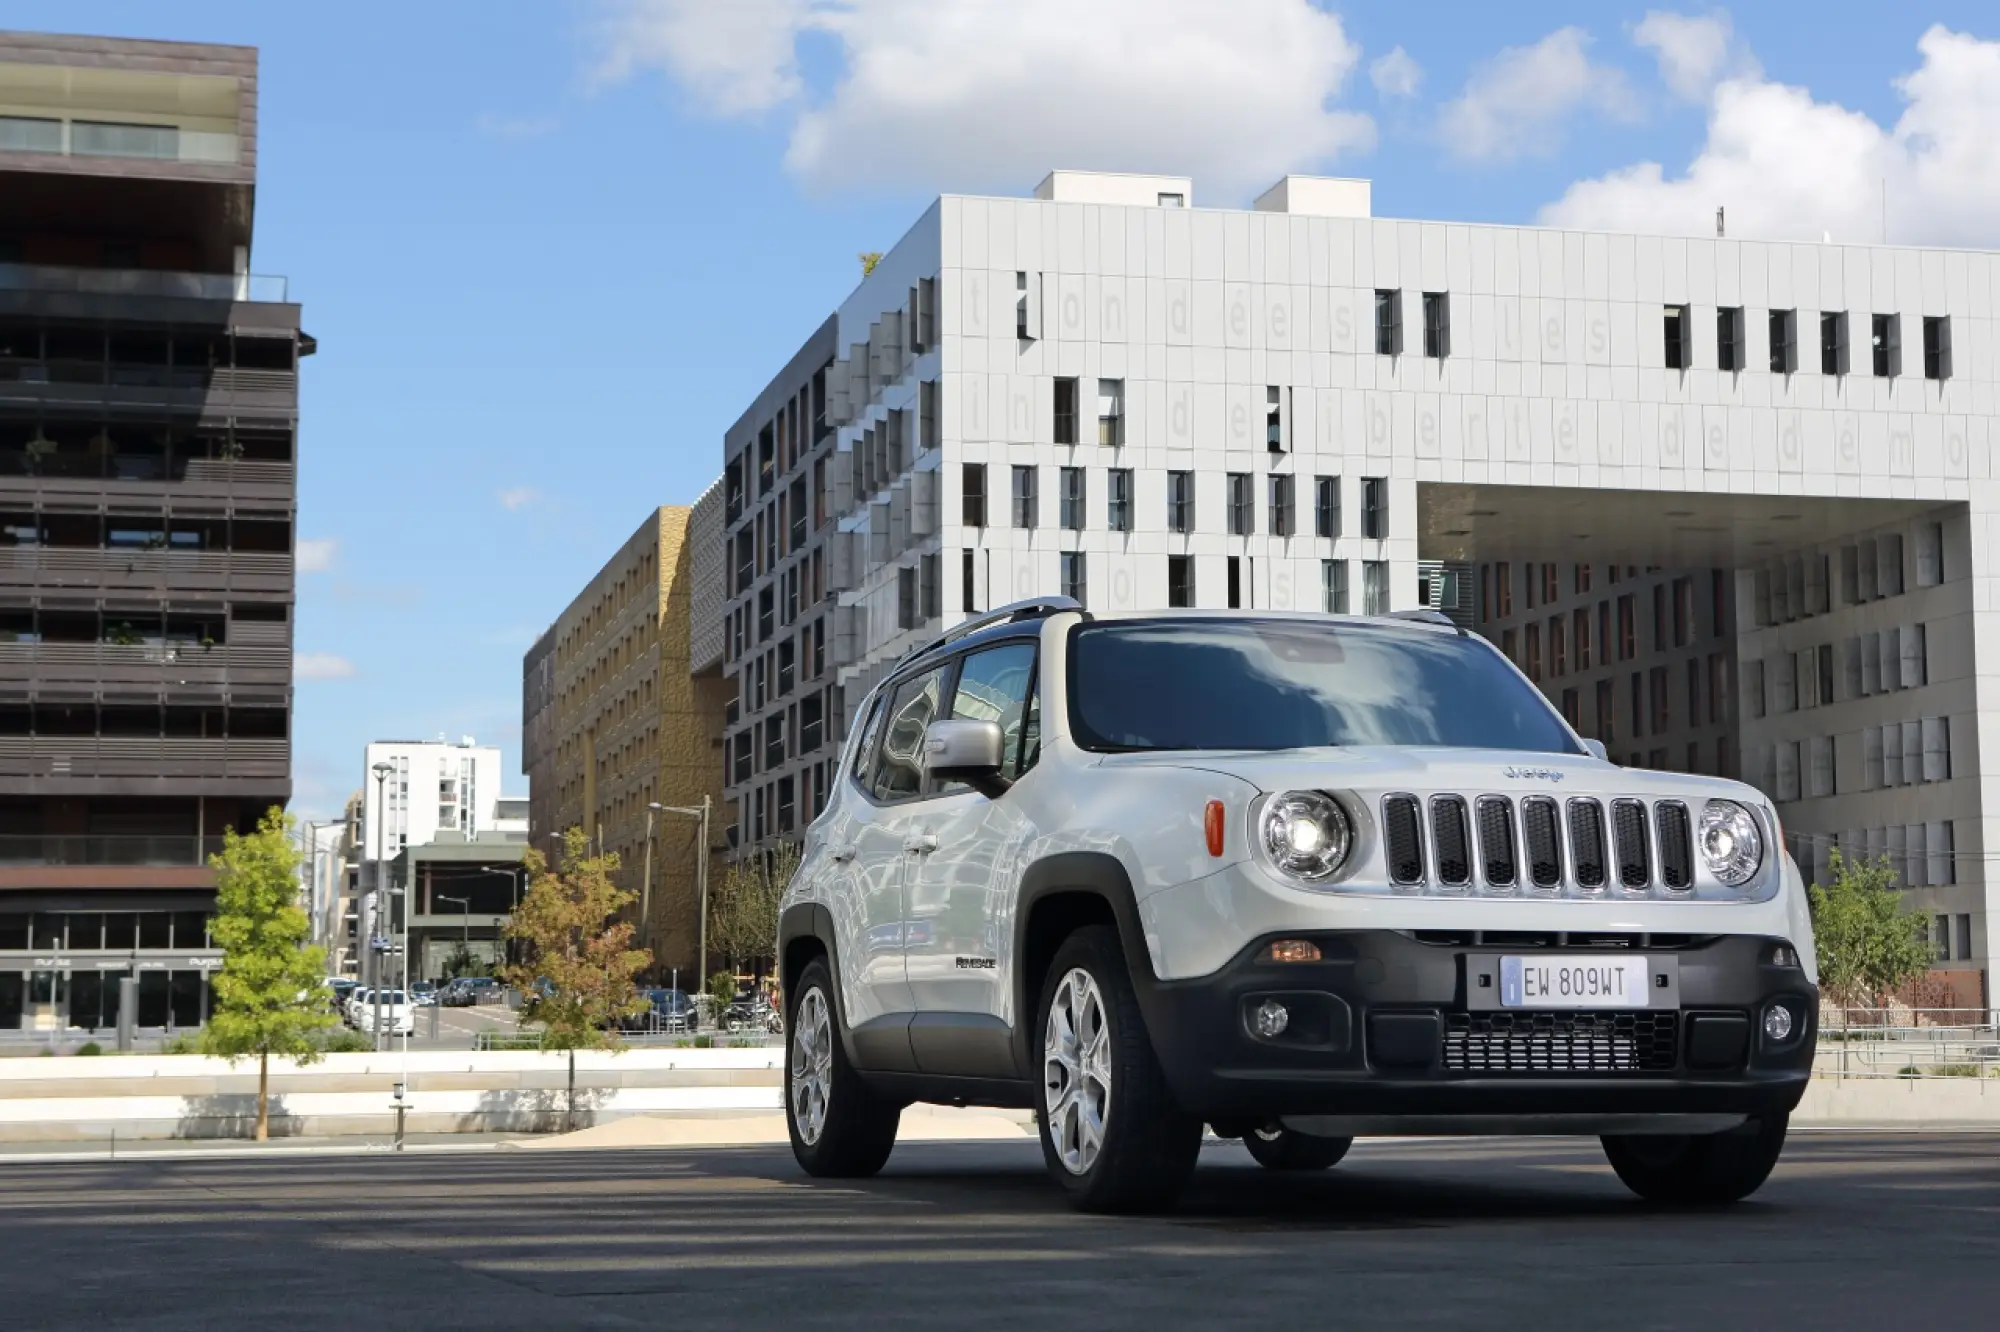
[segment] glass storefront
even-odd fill
[[[181,910],[66,910],[0,911],[0,1032],[116,1032],[123,978],[137,977],[137,1026],[142,1029],[175,1030],[199,1027],[206,1021],[211,1001],[210,974],[220,963],[208,934],[210,912]]]
[[[128,969],[70,968],[0,969],[0,1031],[79,1031],[92,1033],[116,1031],[122,980],[133,973]],[[204,1023],[212,1000],[209,970],[155,967],[138,971],[138,1027],[169,1030],[198,1027]]]

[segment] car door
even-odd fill
[[[909,1015],[914,1009],[905,966],[906,939],[910,931],[906,872],[912,823],[931,794],[922,767],[923,735],[949,688],[949,662],[897,682],[889,692],[869,757],[864,799],[852,800],[837,854],[846,856],[859,954],[859,1005],[850,1006],[849,1022],[863,1066],[904,1070],[914,1066],[907,1033]]]
[[[911,928],[906,945],[906,968],[917,1010],[910,1034],[918,1066],[923,1072],[976,1077],[1016,1077],[1009,1034],[1011,1015],[1005,961],[1011,943],[1013,866],[1032,832],[1017,799],[990,799],[955,783],[942,791],[908,833],[913,850],[909,863]],[[1036,744],[1033,699],[1037,659],[1036,640],[1023,638],[968,653],[961,661],[952,698],[951,718],[997,722],[1005,738],[1002,775],[1012,782],[1031,761]]]

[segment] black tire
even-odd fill
[[[809,1175],[821,1178],[849,1178],[873,1176],[884,1166],[895,1144],[901,1110],[900,1104],[884,1099],[867,1086],[849,1064],[842,1042],[834,987],[824,961],[816,959],[807,966],[798,984],[789,1026],[796,1032],[803,1030],[798,1015],[814,1003],[824,1006],[826,1025],[814,1029],[825,1036],[823,1116],[815,1137],[810,1126],[800,1123],[801,1103],[795,1080],[803,1052],[794,1041],[786,1044],[784,1094],[787,1128],[796,1160]],[[806,1033],[817,1054],[817,1037]]]
[[[1272,1171],[1295,1172],[1327,1169],[1339,1162],[1347,1153],[1353,1142],[1352,1137],[1323,1137],[1304,1134],[1274,1123],[1249,1130],[1241,1136],[1245,1146],[1260,1165]]]
[[[1607,1136],[1601,1139],[1608,1160],[1621,1181],[1637,1195],[1650,1202],[1680,1206],[1718,1206],[1737,1202],[1755,1192],[1766,1180],[1783,1151],[1789,1116],[1784,1112],[1752,1120],[1735,1129],[1716,1134]]]
[[[1080,1211],[1134,1213],[1166,1209],[1176,1200],[1198,1161],[1203,1122],[1184,1113],[1174,1099],[1149,1039],[1115,929],[1092,925],[1074,932],[1057,951],[1038,1002],[1033,1050],[1041,1092],[1037,1120],[1047,1168]],[[1048,1061],[1044,1058],[1052,1007],[1070,974],[1080,970],[1094,983],[1102,1013],[1109,1072],[1109,1094],[1103,1101],[1101,1144],[1080,1171],[1065,1163],[1052,1120]]]

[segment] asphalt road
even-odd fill
[[[879,1180],[837,1185],[807,1182],[784,1151],[537,1152],[74,1164],[0,1162],[0,1322],[10,1327],[172,1330],[222,1328],[622,1329],[895,1327],[1124,1329],[1421,1327],[1646,1329],[1992,1327],[2000,1306],[2000,1136],[1797,1135],[1775,1177],[1752,1202],[1723,1213],[1679,1214],[1648,1209],[1625,1194],[1590,1141],[1362,1143],[1333,1173],[1307,1178],[1267,1176],[1235,1145],[1211,1147],[1182,1212],[1162,1219],[1110,1219],[1072,1215],[1044,1181],[1034,1143],[905,1145]]]

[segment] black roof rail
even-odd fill
[[[1072,611],[1083,611],[1083,605],[1071,598],[1053,595],[1020,600],[977,613],[937,638],[920,644],[906,652],[895,662],[895,667],[996,625]]]

